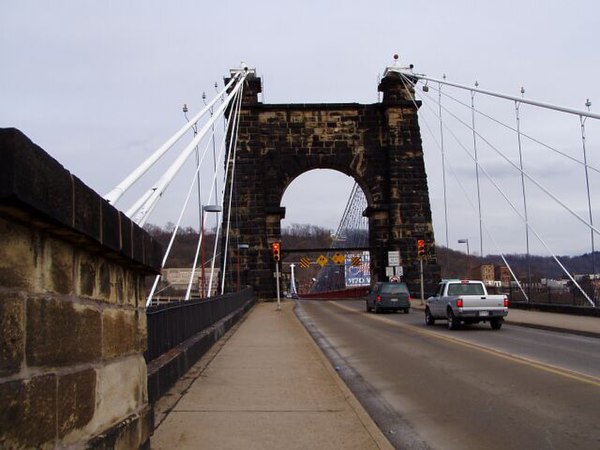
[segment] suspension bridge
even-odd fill
[[[298,414],[312,414],[311,423],[334,418],[317,433],[302,433],[318,439],[339,429],[337,396],[322,410],[322,392],[332,393],[334,371],[325,377],[306,334],[292,316],[290,301],[275,311],[267,301],[280,298],[280,287],[292,294],[322,297],[337,292],[346,302],[298,302],[301,317],[318,342],[328,342],[327,334],[343,343],[330,357],[344,368],[349,360],[360,360],[355,368],[339,371],[352,383],[354,371],[367,368],[369,381],[385,389],[405,380],[426,380],[446,406],[448,403],[464,404],[464,397],[446,403],[447,385],[436,385],[437,365],[452,376],[458,360],[518,399],[535,395],[518,406],[490,391],[501,404],[499,422],[509,414],[535,420],[535,426],[524,423],[519,432],[526,438],[545,427],[572,427],[560,436],[576,436],[580,448],[598,440],[578,428],[593,429],[598,384],[595,176],[599,172],[594,149],[600,116],[585,102],[585,110],[555,105],[421,74],[395,60],[378,82],[379,101],[375,103],[268,104],[261,101],[262,82],[255,69],[244,64],[231,70],[213,98],[203,95],[203,109],[190,117],[184,104],[184,125],[102,198],[17,129],[0,129],[0,447],[146,448],[155,424],[163,430],[152,438],[171,447],[179,425],[162,418],[153,424],[154,405],[228,330],[250,311],[248,320],[240,325],[251,332],[231,341],[238,347],[222,353],[246,356],[242,369],[230,363],[213,391],[218,407],[232,401],[232,410],[218,413],[239,415],[238,406],[250,425],[247,431],[264,443],[264,432],[255,422],[257,412],[282,414],[296,426]],[[481,333],[466,334],[457,340],[438,330],[423,330],[415,314],[373,319],[363,308],[363,300],[351,300],[351,292],[363,290],[376,281],[405,280],[414,298],[420,287],[425,296],[442,277],[437,250],[476,242],[481,257],[492,247],[504,264],[506,278],[498,288],[510,294],[518,325],[582,334],[577,355],[557,350],[571,347],[573,336],[560,337],[560,333],[532,334],[504,326],[512,339],[490,343]],[[287,208],[281,204],[286,189],[301,175],[315,169],[335,169],[354,180],[338,226],[326,245],[295,249],[282,243],[282,222]],[[505,250],[519,249],[528,261],[541,249],[553,259],[574,295],[564,305],[543,305],[532,289],[532,270],[514,269]],[[192,216],[200,231],[180,295],[175,301],[161,302],[161,279],[181,230]],[[168,245],[163,250],[142,227],[151,223],[167,199],[176,198],[178,211]],[[574,237],[590,253],[589,266],[576,275],[556,250]],[[219,428],[207,426],[206,416],[215,417],[214,404],[183,407],[183,415],[199,414],[203,419],[185,429],[206,437]],[[282,412],[280,387],[299,375],[293,397],[304,400],[318,377],[319,395],[306,405],[298,400]],[[548,417],[522,407],[560,396],[554,407],[567,412],[550,426]],[[571,316],[520,310],[531,308],[556,307]],[[564,117],[550,129],[545,124],[550,113]],[[164,195],[183,181],[186,189],[173,197]],[[505,448],[506,433],[487,428]],[[424,396],[413,400],[435,412],[441,405],[428,405]],[[296,280],[310,273],[310,282],[297,290]],[[265,362],[277,383],[266,385]],[[379,344],[375,362],[363,356],[372,354],[373,341]],[[227,440],[233,433],[216,433],[215,443]],[[473,420],[480,416],[480,403],[470,409]],[[371,400],[374,387],[358,386]],[[349,417],[355,417],[356,406],[343,406]],[[388,336],[402,334],[401,349]],[[261,385],[258,396],[239,399]],[[457,390],[482,392],[481,384]],[[542,380],[532,390],[523,380]],[[454,382],[465,383],[462,370]],[[386,365],[388,361],[402,361],[402,366]],[[504,109],[496,110],[491,102],[500,102]],[[419,392],[410,385],[403,392]]]
[[[454,225],[458,222],[463,230],[466,222],[470,223],[469,238],[481,257],[485,255],[484,244],[500,257],[510,274],[510,282],[527,302],[529,297],[523,285],[531,285],[532,276],[529,260],[533,243],[536,250],[552,257],[568,281],[579,290],[587,303],[595,305],[594,291],[580,287],[579,280],[563,263],[555,249],[562,235],[584,234],[587,229],[591,264],[585,275],[596,280],[596,264],[593,177],[599,170],[591,158],[587,138],[589,127],[596,133],[600,116],[590,110],[591,103],[588,99],[583,110],[525,98],[525,88],[519,97],[481,88],[478,82],[471,86],[417,73],[412,66],[401,66],[396,59],[383,73],[383,85],[390,80],[397,84],[383,95],[397,95],[392,101],[412,105],[422,129],[428,165],[437,166],[434,177],[429,177],[429,190],[441,195],[441,205],[435,204],[434,211],[443,211],[436,219],[437,243],[430,233],[408,232],[394,242],[386,236],[374,236],[368,225],[376,220],[368,215],[372,206],[379,207],[373,193],[365,195],[366,181],[354,185],[330,248],[312,255],[310,265],[325,261],[310,291],[337,290],[347,287],[352,258],[358,256],[371,270],[364,278],[366,284],[391,276],[384,254],[387,250],[401,251],[408,277],[414,270],[415,239],[426,239],[428,247],[428,263],[436,264],[434,243],[450,248]],[[204,298],[238,285],[240,261],[246,274],[250,258],[268,260],[269,241],[280,240],[279,222],[273,230],[264,229],[266,240],[246,239],[243,230],[250,218],[247,206],[240,206],[253,191],[241,179],[239,164],[245,169],[250,163],[238,154],[247,152],[259,123],[246,122],[248,106],[268,108],[257,101],[261,86],[255,70],[243,66],[232,70],[225,87],[208,102],[203,94],[205,106],[105,197],[113,205],[121,207],[122,198],[129,189],[146,181],[143,176],[169,151],[178,153],[173,161],[125,211],[140,227],[147,223],[169,185],[187,166],[188,190],[181,198],[181,210],[164,256],[163,267],[167,262],[186,210],[195,209],[201,232],[183,300],[188,300],[194,296]],[[528,118],[549,113],[562,115],[573,130],[557,145],[552,143],[553,131],[538,127],[539,135],[525,131],[524,107]],[[312,158],[321,127],[344,127],[339,115],[322,124],[311,122],[312,130],[304,125],[299,141],[291,144],[307,149],[306,154],[297,153],[296,158]],[[291,163],[281,159],[282,168],[264,175],[283,190],[302,172],[296,169],[291,176],[283,170]],[[268,193],[263,196],[269,205],[256,207],[264,218],[273,213],[275,222],[286,214],[278,199]],[[273,153],[285,137],[263,127],[256,144]],[[528,273],[515,273],[506,257],[504,247],[525,256],[528,262]],[[214,220],[217,237],[206,258],[204,242],[207,220]],[[272,261],[263,261],[262,265],[249,269],[255,276],[271,278]],[[331,259],[339,247],[358,250],[336,265]],[[545,177],[549,162],[565,171],[566,177]],[[321,155],[322,164],[311,162],[301,170],[336,166]],[[545,236],[548,222],[570,225],[558,233],[553,230]],[[147,299],[148,306],[152,303],[161,276],[157,276]],[[388,218],[388,234],[401,233]],[[304,110],[293,121],[312,120]],[[300,260],[293,258],[291,270],[301,271]],[[539,212],[545,209],[555,211],[551,219]],[[283,247],[283,255],[298,255],[294,250]],[[579,176],[572,180],[572,167],[579,167]],[[386,247],[375,256],[369,248]],[[177,148],[187,135],[192,139],[181,148]],[[334,167],[350,175],[354,169]],[[397,131],[388,125],[384,132],[392,134]],[[458,235],[460,242],[468,244],[470,240]],[[278,126],[272,109],[271,123]],[[288,291],[297,292],[296,286],[291,284]],[[265,283],[255,278],[255,287]],[[263,288],[268,297],[273,289]],[[427,212],[419,218],[428,221]],[[381,167],[382,178],[388,167]],[[240,144],[240,123],[243,136]]]

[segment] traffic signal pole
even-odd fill
[[[425,304],[424,303],[424,283],[423,264],[423,257],[421,257],[419,258],[420,264],[420,281],[421,301],[421,305]]]
[[[276,280],[277,300],[277,308],[278,312],[281,308],[280,299],[280,284],[279,277],[280,279],[279,266],[279,261],[275,261],[276,271]]]
[[[419,239],[417,242],[417,254],[419,261],[420,288],[421,292],[421,305],[425,304],[424,303],[424,283],[423,264],[423,260],[425,257],[425,240]]]
[[[272,254],[276,269],[275,274],[276,279],[277,303],[277,308],[278,312],[281,308],[280,293],[280,281],[279,262],[281,258],[280,252],[281,248],[281,242],[272,242],[271,245]]]

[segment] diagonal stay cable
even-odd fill
[[[589,223],[583,218],[569,207],[555,195],[546,188],[527,172],[521,169],[484,137],[475,130],[476,135],[501,157],[503,159],[519,172],[523,174],[529,180],[577,219],[589,228],[598,234],[600,234],[600,230]],[[473,129],[465,122],[445,107],[442,107],[444,111],[451,115],[455,119],[464,126],[471,130]]]
[[[493,178],[482,165],[476,162],[473,156],[470,152],[462,143],[449,127],[446,128],[469,157],[478,164],[480,168],[489,180],[506,201],[513,210],[536,236],[549,253],[573,283],[580,291],[586,299],[592,306],[596,306],[590,298],[560,261],[544,240],[535,229],[529,224]],[[466,124],[451,113],[449,113],[461,123],[468,128],[470,128],[468,124]],[[489,142],[478,134],[489,146]],[[527,175],[523,170],[523,174]]]
[[[597,168],[565,153],[523,132],[519,131],[515,128],[475,108],[475,112],[497,124],[517,133],[533,142],[546,148],[580,165],[585,166],[594,171],[600,174],[600,169]],[[461,105],[470,108],[470,106],[458,99],[443,91],[442,90],[441,94]],[[430,89],[437,90],[433,85]]]
[[[492,241],[509,271],[514,281],[516,282],[519,289],[529,303],[529,299],[520,282],[497,242],[487,227],[485,221],[481,218],[481,223],[483,228]],[[467,200],[474,212],[476,212],[476,209],[467,192],[453,168],[452,164],[448,160],[448,166],[453,177],[463,192],[464,196]],[[426,126],[438,148],[441,151],[440,145],[435,138],[435,136],[426,120],[423,118]],[[411,94],[411,99],[416,107],[416,102],[413,96]],[[433,108],[426,104],[426,107],[435,113]]]

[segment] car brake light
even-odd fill
[[[410,295],[409,294],[408,298],[409,303],[412,299]]]
[[[505,297],[504,300],[504,307],[508,307],[509,305],[509,301],[507,297]]]
[[[379,294],[376,298],[377,303],[378,302],[381,302],[381,297]]]
[[[463,300],[462,298],[458,298],[456,302],[456,306],[459,308],[462,308],[463,306]]]

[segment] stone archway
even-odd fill
[[[281,206],[281,200],[288,185],[298,176],[313,169],[333,169],[353,177],[365,193],[369,205],[363,214],[369,218],[369,238],[371,249],[371,271],[373,280],[384,280],[388,251],[399,250],[406,279],[415,293],[419,292],[419,275],[416,243],[418,239],[426,240],[427,256],[424,272],[426,287],[438,282],[440,273],[436,258],[427,183],[417,113],[418,103],[414,102],[398,74],[390,71],[377,88],[383,93],[383,102],[366,105],[351,103],[305,104],[263,104],[259,99],[261,80],[254,76],[247,79],[242,100],[236,156],[234,197],[232,203],[229,261],[238,261],[237,243],[248,244],[249,248],[239,254],[245,281],[252,285],[262,300],[275,297],[274,263],[271,257],[269,244],[281,237],[281,221],[285,216],[285,208]],[[236,264],[229,263],[225,279],[235,279]]]

